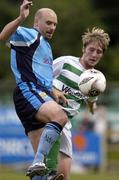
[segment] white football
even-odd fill
[[[98,96],[99,94],[104,92],[106,88],[106,79],[103,73],[96,69],[89,69],[85,71],[80,75],[78,83],[79,88],[82,93],[87,96]]]

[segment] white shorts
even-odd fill
[[[62,152],[68,156],[72,158],[72,137],[71,130],[71,126],[70,122],[68,122],[63,129],[61,136],[61,139],[60,152]]]

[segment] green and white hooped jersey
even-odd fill
[[[81,65],[79,57],[69,56],[63,56],[58,58],[53,61],[53,73],[54,75],[53,86],[59,90],[60,90],[66,93],[66,96],[68,100],[68,106],[66,107],[63,106],[63,109],[67,111],[69,116],[73,116],[77,114],[80,108],[80,106],[81,102],[87,99],[88,97],[83,95],[80,91],[78,87],[78,79],[82,72],[85,71],[84,67]]]

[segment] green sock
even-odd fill
[[[59,137],[51,149],[46,159],[45,158],[46,163],[45,161],[47,168],[48,166],[49,172],[54,171],[58,170],[57,169],[58,160],[58,156],[60,147],[60,137]],[[45,180],[46,178],[46,176],[34,176],[34,177],[30,179],[35,180],[39,180],[40,179]]]
[[[49,171],[56,170],[57,170],[58,158],[60,146],[60,137],[59,137],[51,149],[46,159],[46,164],[49,170]]]

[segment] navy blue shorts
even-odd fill
[[[16,87],[14,91],[13,98],[15,106],[16,112],[18,116],[21,121],[22,124],[25,129],[25,133],[28,134],[28,132],[41,128],[43,128],[45,125],[46,124],[41,121],[40,123],[35,117],[35,115],[36,113],[43,103],[53,100],[53,99],[50,94],[50,92],[49,92],[42,87],[38,85],[39,86],[37,86],[32,83],[21,83]]]

